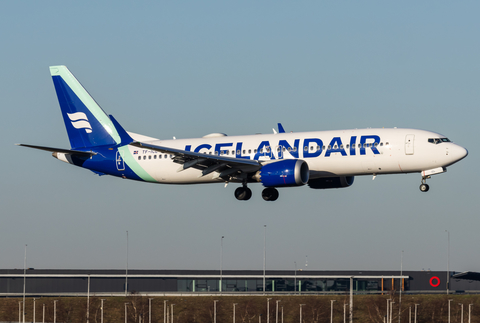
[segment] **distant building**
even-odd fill
[[[345,293],[350,291],[350,281],[354,282],[352,287],[354,294],[377,293],[387,293],[393,290],[398,292],[401,288],[406,293],[445,293],[447,288],[447,273],[443,271],[404,271],[401,277],[398,271],[299,271],[268,270],[263,277],[263,271],[239,270],[223,270],[221,275],[218,270],[128,270],[128,292],[143,294],[181,294],[220,293],[257,294],[265,292],[269,293],[288,294],[298,293],[309,294]],[[26,275],[26,293],[31,296],[44,295],[72,295],[85,296],[88,289],[91,294],[114,295],[121,295],[125,293],[126,270],[46,270],[28,269]],[[0,296],[16,296],[23,294],[23,269],[5,270],[0,270]],[[449,293],[480,293],[480,281],[455,278],[453,271],[450,276]]]

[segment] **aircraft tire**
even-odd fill
[[[279,194],[278,190],[272,187],[268,188],[265,188],[262,192],[262,198],[266,201],[274,201],[278,199],[279,195]]]
[[[429,188],[429,185],[427,184],[421,184],[420,186],[420,190],[423,192],[428,192]]]
[[[235,193],[234,193],[237,200],[248,200],[251,198],[252,194],[251,190],[247,187],[238,187],[235,191]]]

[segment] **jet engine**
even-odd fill
[[[266,187],[277,187],[300,186],[305,185],[309,179],[309,169],[308,165],[304,160],[294,159],[290,159],[286,160],[282,160],[269,163],[264,165],[253,177],[257,181],[262,183]]]

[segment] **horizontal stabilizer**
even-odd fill
[[[69,154],[80,155],[89,157],[97,154],[94,152],[89,152],[73,150],[64,149],[58,148],[54,148],[42,146],[29,145],[25,144],[15,144],[18,146],[23,146],[25,147],[37,149],[52,152],[56,152],[60,153]]]

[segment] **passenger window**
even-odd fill
[[[150,155],[149,154],[148,159],[151,159],[153,157]]]
[[[243,154],[247,153],[245,152],[247,151],[243,150]]]
[[[254,153],[256,154],[257,153],[257,149],[254,149]]]
[[[167,155],[165,153],[164,158],[167,159]]]
[[[374,146],[377,147],[378,147],[378,142],[375,142]]]
[[[381,145],[379,146],[383,146],[383,142],[379,144]]]
[[[304,146],[304,151],[308,151],[308,147],[306,146]]]
[[[346,147],[346,149],[349,149],[349,144],[347,144]]]
[[[248,153],[251,154],[251,149],[250,150],[249,148]]]
[[[143,157],[144,161],[146,158],[145,154]]]
[[[331,145],[329,145],[328,147],[329,151],[331,149]]]
[[[288,152],[291,152],[291,147],[288,147]]]
[[[284,147],[282,147],[282,151],[285,152],[286,150],[286,148]]]
[[[325,146],[322,146],[322,149],[325,150]]]
[[[141,156],[138,156],[138,160],[141,160]]]
[[[237,155],[240,155],[240,150],[237,150]],[[243,152],[245,155],[245,150]],[[234,155],[233,152],[232,155]]]
[[[343,149],[345,147],[342,145],[340,145],[340,148]]]
[[[316,149],[318,152],[320,150],[320,146],[317,146]]]
[[[335,149],[339,148],[338,147],[335,143],[334,148]]]
[[[157,157],[157,155],[154,155],[154,159],[158,158]]]
[[[293,150],[295,153],[297,151],[297,147],[294,147]]]

